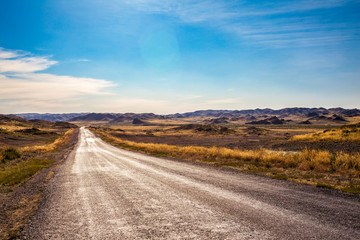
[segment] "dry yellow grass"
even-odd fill
[[[33,127],[32,125],[28,125],[24,126],[13,125],[10,123],[11,124],[6,124],[0,125],[0,129],[2,129],[6,130],[10,132],[14,132],[15,131],[28,129]],[[43,131],[54,132],[58,132],[59,130],[60,129],[45,127],[40,127],[39,129]]]
[[[45,145],[31,146],[27,146],[20,149],[20,151],[53,151],[55,150],[64,143],[68,141],[73,133],[74,133],[75,129],[70,129],[62,136],[56,139],[53,143]]]
[[[326,140],[341,141],[360,141],[360,124],[355,124],[353,125],[344,126],[340,127],[326,130],[314,133],[307,134],[294,136],[293,135],[292,140],[297,141],[301,140],[310,141],[322,141]]]
[[[50,180],[54,175],[54,171],[50,171],[46,178],[46,180]]]
[[[30,127],[24,126],[20,126],[9,124],[2,124],[4,125],[0,125],[0,129],[4,129],[8,131],[12,131],[12,132],[17,130],[21,130],[29,128]]]
[[[294,169],[301,171],[312,171],[316,173],[335,173],[345,177],[359,177],[360,173],[360,153],[350,154],[341,152],[334,154],[327,151],[315,150],[306,149],[300,152],[293,152],[271,151],[265,149],[257,150],[245,150],[211,147],[211,148],[196,146],[180,146],[163,144],[145,143],[139,143],[120,139],[98,130],[94,130],[109,141],[130,149],[137,150],[161,156],[170,156],[194,160],[199,160],[225,165],[239,167],[246,165],[253,165],[257,167],[271,168]]]

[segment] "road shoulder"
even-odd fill
[[[49,152],[37,153],[39,158],[48,159],[53,163],[47,167],[41,169],[25,182],[12,187],[7,191],[6,190],[0,193],[0,203],[1,201],[0,210],[0,227],[2,230],[0,233],[0,239],[12,239],[17,238],[30,218],[42,203],[46,197],[46,189],[49,182],[57,172],[59,168],[65,161],[77,143],[79,130],[77,128],[70,137],[68,142],[65,143],[55,151]]]

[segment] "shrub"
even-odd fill
[[[20,157],[21,156],[19,152],[14,148],[13,147],[10,147],[6,148],[6,149],[2,151],[1,156],[2,154],[2,160],[0,161],[5,162],[7,160],[12,160]]]

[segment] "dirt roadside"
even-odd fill
[[[47,183],[56,173],[58,168],[67,157],[74,147],[78,139],[79,130],[77,129],[71,136],[68,142],[64,143],[56,152],[41,152],[31,153],[24,157],[29,159],[34,157],[44,159],[48,159],[54,161],[50,167],[41,169],[25,183],[15,186],[7,188],[5,187],[1,188],[0,197],[0,239],[15,239],[21,231],[24,225],[32,214],[36,211],[43,197],[43,192],[46,187]]]

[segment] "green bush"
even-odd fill
[[[7,148],[1,152],[2,158],[2,160],[0,161],[5,162],[7,160],[12,160],[20,157],[21,155],[16,149],[12,147],[9,147]]]

